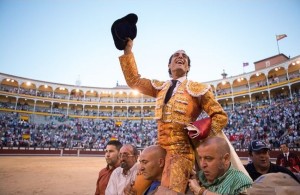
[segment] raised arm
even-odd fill
[[[132,40],[128,38],[128,40],[124,50],[124,55],[120,56],[119,58],[122,70],[127,84],[130,88],[137,89],[140,93],[154,97],[156,97],[157,93],[157,90],[152,86],[151,81],[150,79],[142,78],[138,72],[138,71],[134,56],[132,52],[133,42]]]

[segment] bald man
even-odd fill
[[[166,151],[165,149],[158,145],[153,145],[144,149],[141,154],[139,158],[140,166],[140,171],[138,176],[136,177],[140,177],[142,176],[144,180],[146,180],[147,185],[149,186],[145,186],[141,187],[141,185],[137,183],[130,189],[125,190],[125,195],[141,195],[139,194],[147,195],[154,194],[154,193],[160,185],[163,171],[165,163]],[[142,179],[139,180],[142,181]]]
[[[162,148],[163,147],[157,145],[153,145],[146,148],[145,148],[140,156],[139,163],[140,161],[140,170],[142,174],[146,180],[151,180],[152,182],[151,186],[150,186],[144,194],[146,195],[153,191],[154,190],[160,185],[163,171],[165,163],[166,151],[166,150]]]
[[[252,180],[246,175],[242,172],[236,169],[231,165],[230,158],[230,148],[227,142],[224,138],[218,137],[210,137],[206,139],[197,147],[197,152],[199,156],[199,166],[201,170],[199,171],[198,176],[200,183],[200,185],[196,179],[189,179],[189,186],[191,190],[196,195],[200,195],[204,194],[207,195],[224,194],[237,195],[242,194],[246,194],[246,189],[252,187]]]

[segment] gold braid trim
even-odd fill
[[[164,88],[166,86],[167,82],[164,82],[156,80],[152,80],[151,83],[154,88],[158,90],[160,90]]]
[[[135,60],[133,56],[133,54],[127,54],[129,55],[124,55],[119,57],[120,63],[121,61],[121,67],[126,81],[129,87],[134,88],[132,87],[136,86],[140,78]]]
[[[145,78],[141,78],[141,76],[138,72],[137,66],[135,60],[133,53],[125,55],[123,55],[119,57],[120,64],[126,81],[128,86],[131,88],[139,90],[139,92],[145,95],[151,96],[152,97],[156,97],[157,93],[157,91],[152,85],[151,80]]]
[[[211,117],[212,121],[212,122],[211,126],[212,130],[210,133],[210,135],[215,135],[221,132],[223,128],[227,125],[228,119],[228,117],[226,113],[223,109],[221,105],[219,103],[215,98],[213,93],[210,90],[202,96],[201,97],[201,104],[204,111]]]
[[[195,82],[188,80],[186,87],[187,90],[190,95],[194,97],[198,97],[205,94],[208,90],[210,90],[211,86],[206,84]]]

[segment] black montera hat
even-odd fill
[[[137,33],[137,29],[136,24],[138,20],[137,14],[131,13],[124,17],[117,20],[112,24],[111,30],[114,41],[116,48],[120,50],[124,50],[127,42],[127,40],[125,39],[129,38],[133,40],[136,37]]]

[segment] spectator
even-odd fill
[[[270,162],[269,150],[270,150],[266,143],[262,141],[256,140],[255,140],[250,143],[248,151],[249,153],[250,158],[252,159],[252,163],[248,163],[245,167],[252,179],[255,180],[262,175],[269,173],[273,173],[282,172],[287,174],[294,178],[294,179],[300,183],[300,182],[297,178],[291,171],[284,167],[274,164]]]
[[[157,125],[155,120],[123,120],[121,126],[117,126],[117,121],[112,119],[89,119],[75,118],[68,116],[53,116],[31,115],[29,122],[21,121],[19,112],[8,112],[0,111],[0,146],[7,147],[13,147],[60,148],[67,148],[80,147],[98,149],[104,149],[108,141],[115,135],[122,144],[131,143],[142,148],[154,144],[157,140]],[[235,106],[235,110],[228,110],[229,121],[228,125],[224,128],[224,132],[230,140],[230,135],[236,134],[243,135],[245,141],[233,138],[231,143],[235,147],[247,148],[252,140],[259,139],[264,141],[269,144],[271,148],[279,148],[282,142],[288,143],[289,148],[300,148],[300,94],[294,93],[293,100],[280,94],[269,100],[264,101],[272,103],[267,106],[250,108],[243,104],[239,107]],[[12,109],[7,103],[0,103],[0,107]],[[24,134],[30,135],[27,138],[23,137]]]
[[[138,152],[137,148],[130,144],[127,144],[122,146],[120,150],[119,156],[120,160],[120,167],[116,168],[112,173],[110,178],[106,189],[105,194],[110,195],[122,195],[125,187],[129,184],[133,184],[135,180],[138,170],[138,165],[137,161],[138,157]]]
[[[242,172],[236,169],[231,165],[230,158],[230,148],[225,139],[218,137],[209,137],[203,142],[198,146],[197,151],[199,156],[200,170],[198,176],[200,183],[195,179],[189,179],[189,186],[191,190],[195,195],[224,194],[236,195],[239,194],[246,194],[246,189],[251,187],[252,182],[250,178]]]
[[[112,140],[108,142],[105,150],[105,159],[107,163],[107,166],[101,170],[100,170],[98,178],[96,185],[96,188],[95,195],[105,195],[105,191],[110,177],[114,169],[115,170],[120,165],[119,152],[122,145],[119,141],[115,140]]]
[[[282,153],[278,155],[277,159],[276,160],[276,164],[281,166],[285,167],[291,171],[299,178],[300,178],[300,159],[298,155],[294,153],[289,151],[289,148],[287,144],[286,143],[282,143],[280,146],[280,148],[282,151]]]

